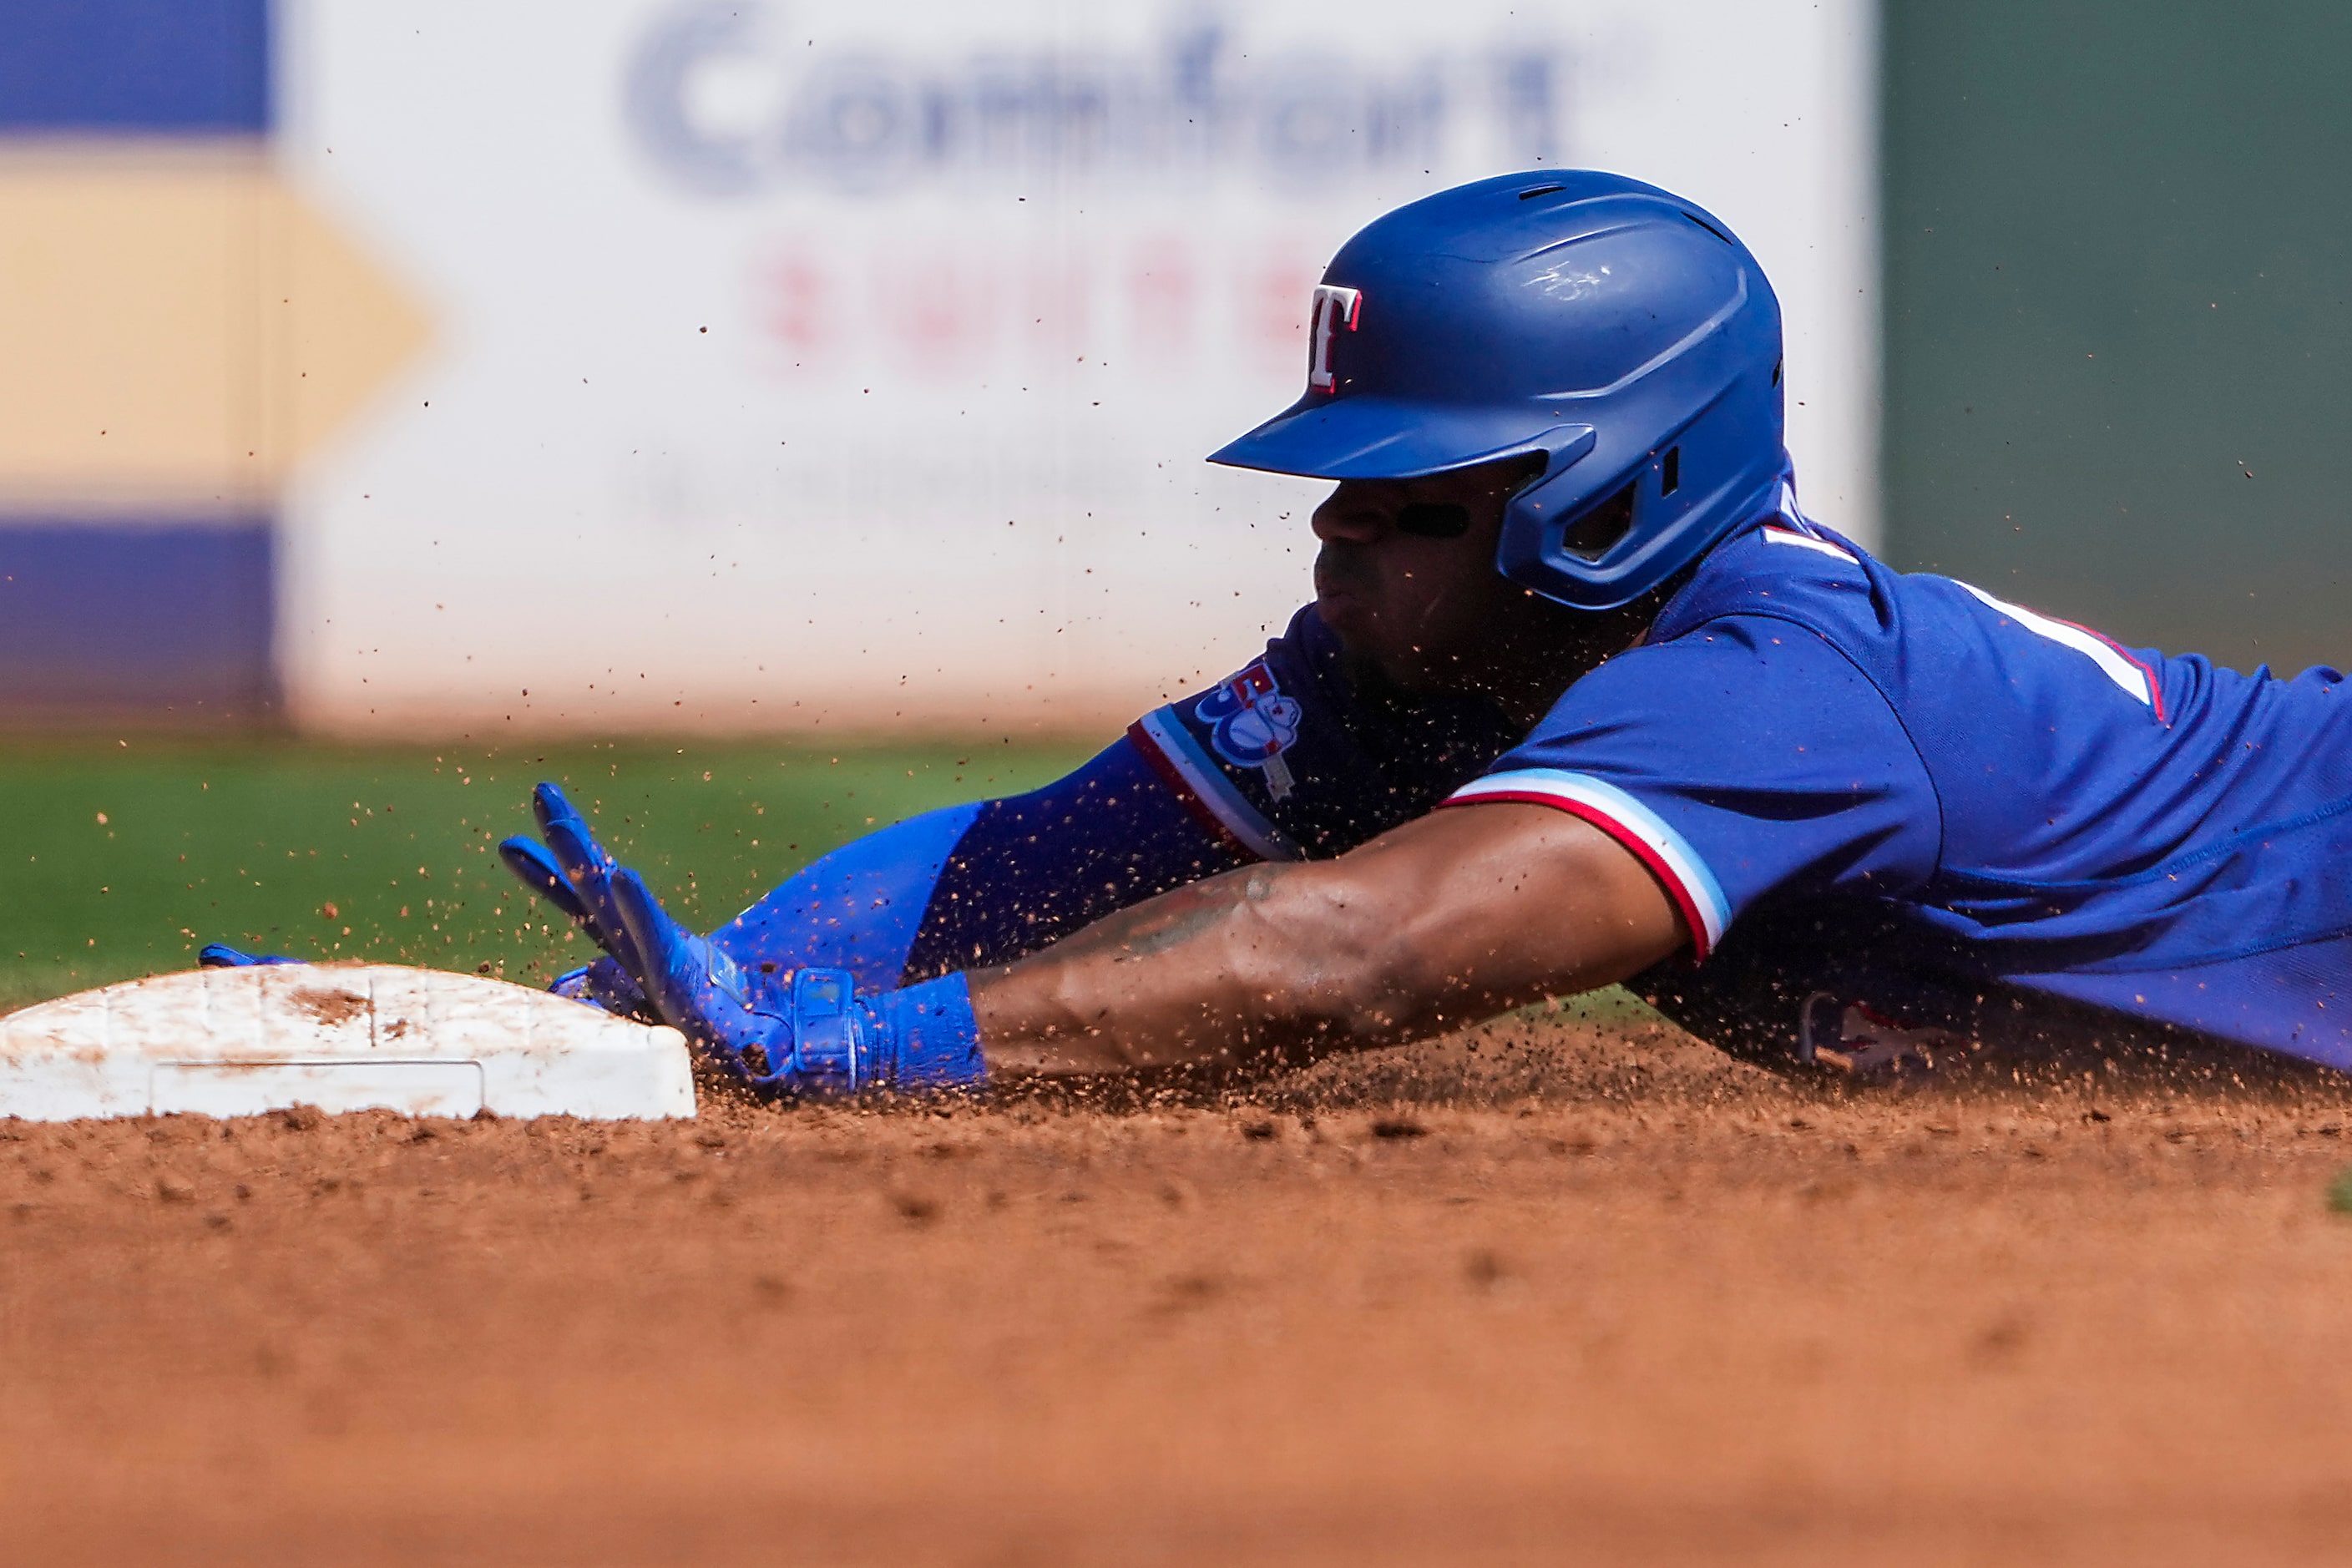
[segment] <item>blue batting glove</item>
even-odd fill
[[[562,973],[547,985],[551,993],[593,1005],[615,1015],[650,1023],[658,1021],[657,1012],[614,958],[602,954],[588,964]]]
[[[801,1096],[837,1096],[877,1088],[913,1090],[972,1085],[986,1075],[967,982],[961,973],[866,998],[856,995],[848,972],[832,969],[746,968],[667,916],[634,872],[617,868],[608,879],[614,904],[645,964],[634,976],[667,1022],[677,1027],[724,1070],[764,1092]]]
[[[222,943],[207,943],[198,952],[199,967],[215,968],[285,965],[307,963],[311,961],[278,955],[262,955],[249,954]]]
[[[584,820],[556,784],[542,782],[533,792],[533,809],[547,842],[517,835],[499,845],[500,858],[526,887],[550,902],[607,955],[558,977],[549,989],[625,1016],[651,1019],[657,1014],[635,982],[636,956],[611,897],[610,879],[618,864],[596,841]]]

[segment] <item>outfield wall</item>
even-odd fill
[[[2225,7],[2193,0],[1890,0],[1886,9],[1888,547],[1897,563],[1953,573],[2139,644],[2200,651],[2238,668],[2352,667],[2352,531],[2346,522],[2352,449],[2340,432],[2352,408],[2352,208],[2342,193],[2352,153],[2352,10],[2336,0],[2257,0]]]
[[[99,429],[29,484],[0,552],[87,547],[43,581],[52,621],[160,626],[184,576],[121,530],[134,489],[246,542],[245,595],[198,618],[242,648],[251,704],[327,731],[1099,726],[1239,661],[1307,595],[1312,484],[1208,468],[1200,457],[1297,395],[1307,291],[1332,248],[1379,210],[1456,181],[1540,163],[1612,166],[1682,190],[1738,226],[1780,284],[1790,325],[1791,439],[1813,510],[1868,539],[1876,531],[1873,12],[1864,0],[1402,4],[1097,5],[590,0],[551,5],[287,0],[259,48],[273,85],[228,132],[170,140],[51,125],[17,138],[11,166],[69,180],[101,165],[220,186],[212,212],[134,247],[154,263],[132,292],[156,302],[70,416]],[[164,485],[132,484],[170,444],[159,434],[125,457],[114,410],[134,386],[204,435]],[[68,338],[0,362],[0,408],[41,409],[88,347]],[[164,700],[185,660],[131,637],[109,700]],[[0,685],[66,689],[24,649],[0,634]],[[224,236],[215,276],[190,272],[198,230]],[[59,11],[141,10],[142,0],[53,0]],[[0,437],[0,488],[27,465]],[[103,226],[66,212],[102,257]]]

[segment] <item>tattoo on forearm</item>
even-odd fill
[[[1205,934],[1231,915],[1231,906],[1222,900],[1181,912],[1156,928],[1140,931],[1125,937],[1118,944],[1124,951],[1121,962],[1128,962],[1155,956],[1177,948]]]
[[[1060,952],[1070,958],[1109,954],[1113,963],[1124,963],[1158,956],[1203,938],[1241,911],[1244,904],[1261,901],[1270,895],[1283,868],[1259,867],[1198,883],[1152,903],[1111,915],[1060,943]]]

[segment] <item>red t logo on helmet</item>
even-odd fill
[[[1310,321],[1311,346],[1308,384],[1311,389],[1329,393],[1336,392],[1336,381],[1330,367],[1330,351],[1333,336],[1343,324],[1350,332],[1357,329],[1360,314],[1361,294],[1357,289],[1318,284],[1314,290]]]

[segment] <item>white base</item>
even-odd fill
[[[417,1115],[466,1117],[484,1109],[502,1117],[563,1115],[599,1120],[692,1118],[696,1107],[687,1047],[677,1030],[633,1024],[581,1003],[499,980],[394,965],[288,965],[176,972],[79,994],[0,1017],[0,1116],[47,1121],[179,1112],[236,1117],[305,1104],[332,1112],[380,1108]]]

